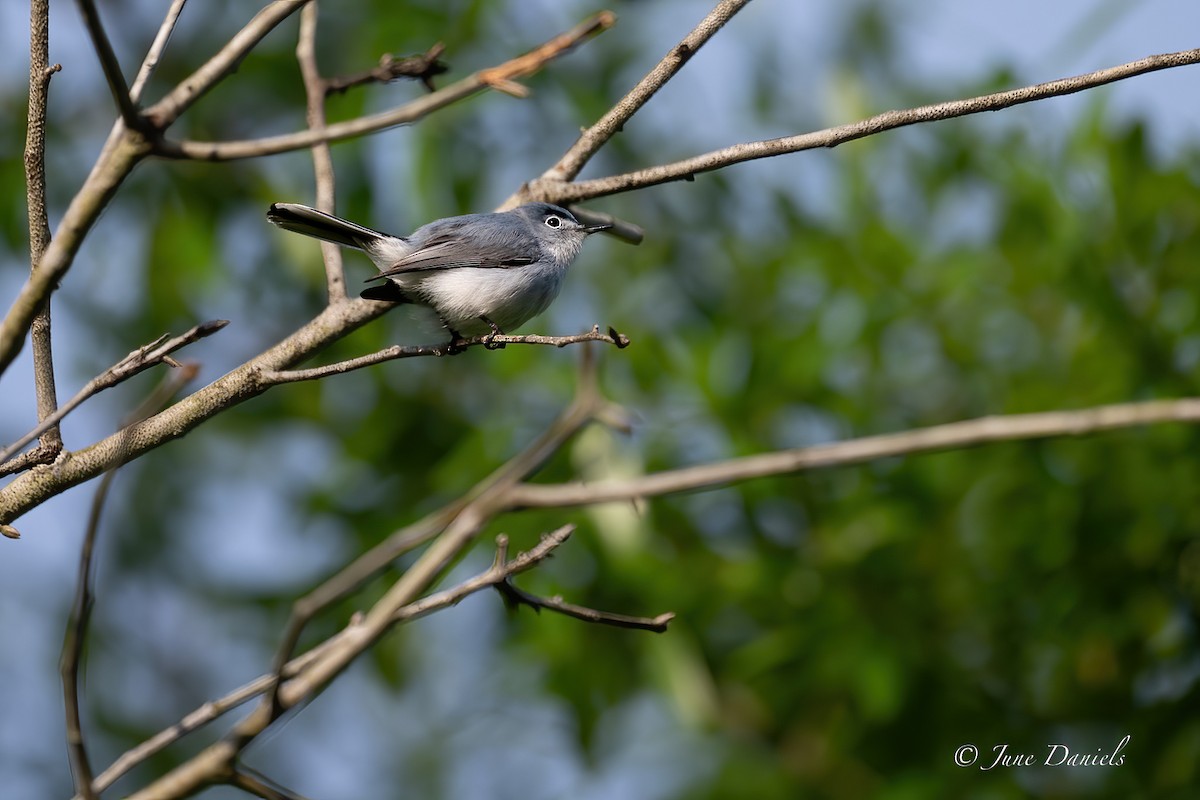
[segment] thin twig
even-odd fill
[[[626,122],[658,92],[690,59],[693,55],[739,11],[751,0],[722,0],[705,18],[619,101],[594,124],[586,130],[557,163],[543,174],[542,178],[553,183],[573,180],[593,156],[616,134],[621,131]]]
[[[1156,71],[1200,63],[1199,48],[1155,56],[1072,77],[967,99],[950,101],[909,109],[888,111],[854,123],[789,137],[739,144],[679,161],[623,174],[574,183],[537,181],[518,194],[517,202],[534,199],[558,203],[573,203],[679,180],[689,180],[698,174],[723,168],[747,161],[820,148],[831,148],[847,142],[910,125],[967,116],[1074,93]]]
[[[120,361],[89,381],[77,394],[38,425],[0,453],[0,475],[15,471],[7,459],[50,427],[58,424],[68,414],[89,398],[126,380],[160,363],[169,363],[173,366],[178,366],[169,356],[185,346],[219,331],[228,324],[228,320],[214,320],[195,326],[185,333],[175,337],[165,334],[154,341],[131,352]]]
[[[326,89],[316,61],[316,42],[318,7],[315,1],[302,9],[296,54],[306,93],[306,118],[309,130],[323,131],[327,122],[325,105]],[[329,142],[323,141],[314,144],[311,149],[315,178],[316,208],[331,214],[335,209],[335,177]],[[344,269],[341,247],[322,240],[321,248],[327,281],[327,295],[329,303],[342,302],[346,297]]]
[[[469,595],[489,587],[498,587],[515,575],[528,570],[551,555],[554,550],[565,542],[575,530],[575,526],[568,524],[543,535],[535,546],[528,551],[522,552],[511,560],[496,558],[488,570],[450,589],[433,594],[399,609],[392,616],[392,622],[404,622],[421,617],[456,604]],[[497,550],[507,550],[508,538],[504,534],[497,537]]]
[[[37,268],[51,239],[46,206],[45,142],[49,84],[52,76],[62,65],[49,65],[49,23],[48,0],[32,0],[30,7],[30,69],[26,143],[24,154],[31,272]],[[32,348],[35,395],[38,419],[42,422],[55,413],[57,398],[51,334],[51,306],[48,298],[33,320],[30,329]],[[58,424],[51,424],[41,435],[39,446],[29,457],[31,463],[49,463],[61,452],[63,445]]]
[[[483,70],[477,74],[482,81],[493,88],[517,97],[527,97],[528,89],[514,82],[518,78],[534,74],[548,61],[572,50],[586,38],[612,27],[617,19],[611,11],[601,11],[571,30],[559,35],[517,58],[498,66]]]
[[[499,592],[509,606],[514,608],[520,605],[526,605],[537,611],[545,609],[587,622],[628,629],[643,630],[660,633],[666,632],[670,621],[674,619],[675,614],[668,611],[653,618],[632,616],[603,611],[565,602],[561,597],[542,598],[517,588],[510,580],[495,584],[495,589]]]
[[[566,53],[584,40],[610,27],[616,18],[609,12],[601,12],[526,54],[509,60],[497,66],[481,70],[444,88],[423,96],[395,109],[330,125],[320,130],[306,130],[278,136],[239,141],[207,142],[184,140],[158,142],[156,152],[164,157],[219,161],[240,159],[281,153],[307,148],[321,142],[334,142],[389,128],[411,123],[460,100],[491,88],[512,92],[516,86],[515,80],[535,73],[551,60]]]
[[[92,584],[92,568],[102,512],[120,462],[105,473],[94,495],[80,553],[75,597],[60,659],[60,671],[64,696],[65,728],[69,759],[77,793],[84,800],[98,800],[100,790],[95,787],[87,753],[80,710],[79,671],[94,599]],[[158,387],[130,416],[122,426],[121,435],[127,439],[132,425],[152,413],[196,375],[198,368],[190,363]]]
[[[126,127],[131,130],[145,132],[148,128],[144,119],[139,112],[133,100],[119,63],[95,6],[94,0],[77,0],[88,32],[99,59],[112,96]]]
[[[243,765],[238,765],[227,783],[264,800],[307,800],[304,796],[298,794],[262,774]]]
[[[187,0],[172,0],[172,3],[140,67],[134,82],[130,89],[129,95],[133,103],[139,103],[146,85],[154,73],[173,32]]]
[[[310,0],[273,0],[258,13],[213,56],[197,70],[182,81],[162,99],[143,113],[145,117],[157,130],[165,130],[186,110],[234,70],[254,47],[286,18],[306,4]]]
[[[326,79],[324,85],[326,94],[343,93],[352,88],[372,83],[388,83],[403,77],[420,80],[429,92],[436,91],[433,78],[448,71],[448,66],[438,58],[445,50],[444,44],[438,42],[423,54],[397,58],[390,53],[382,55],[378,65],[368,70],[345,76],[339,76]]]
[[[345,373],[392,360],[415,357],[443,356],[448,353],[444,346],[417,345],[405,346],[397,345],[363,356],[309,369],[260,372],[260,379],[271,384],[279,384],[317,379]],[[458,341],[454,344],[460,349],[481,346],[492,350],[508,344],[526,344],[561,347],[587,342],[608,342],[619,348],[627,347],[630,343],[629,339],[612,328],[602,332],[597,325],[592,330],[584,333],[564,336],[549,336],[536,334],[516,335],[481,335]]]
[[[644,630],[661,633],[666,631],[669,623],[675,617],[675,613],[667,612],[652,618],[615,614],[565,602],[561,597],[543,598],[520,589],[513,584],[511,575],[493,585],[509,607],[514,609],[525,604],[536,612],[545,609],[588,622],[629,629]],[[503,568],[507,562],[507,537],[502,536],[497,538],[497,549],[493,569],[498,570]]]
[[[773,452],[650,474],[630,480],[550,485],[524,483],[509,494],[513,509],[534,507],[555,508],[637,499],[717,487],[750,479],[860,463],[887,458],[977,446],[989,443],[1083,435],[1122,428],[1169,422],[1200,423],[1200,397],[1102,406],[1085,409],[986,417],[890,434],[864,437],[841,442]]]

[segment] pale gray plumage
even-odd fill
[[[430,222],[406,237],[392,236],[299,204],[277,203],[268,210],[268,220],[285,229],[364,251],[381,271],[369,281],[384,281],[383,285],[367,288],[361,296],[371,299],[419,304],[432,308],[455,338],[461,335],[510,332],[546,309],[558,294],[566,272],[589,234],[612,227],[608,225],[584,226],[566,209],[545,203],[527,204],[507,212],[449,217]]]

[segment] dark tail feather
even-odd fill
[[[392,238],[385,234],[303,205],[288,203],[277,203],[272,205],[267,213],[267,219],[281,228],[344,246],[360,249],[365,249],[370,242],[383,238]]]
[[[380,285],[368,287],[359,294],[361,298],[385,302],[402,303],[407,303],[411,301],[410,297],[401,290],[396,284],[389,280]]]

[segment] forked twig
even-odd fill
[[[388,83],[403,77],[420,80],[429,92],[436,91],[433,78],[448,71],[449,67],[438,59],[446,47],[439,41],[422,54],[397,58],[389,53],[382,56],[377,66],[351,75],[333,77],[324,79],[323,84],[325,94],[343,93],[352,88],[372,83]]]
[[[661,633],[666,631],[669,623],[676,615],[672,612],[667,612],[651,618],[612,613],[565,602],[561,597],[543,598],[520,589],[513,584],[511,576],[493,585],[509,607],[514,609],[522,605],[530,606],[536,612],[545,609],[588,622],[622,628],[648,631]],[[507,537],[502,536],[497,539],[497,549],[493,569],[502,569],[507,561]]]
[[[559,160],[556,164],[543,174],[542,180],[558,182],[573,180],[600,148],[622,129],[626,122],[641,108],[669,81],[675,76],[697,51],[751,0],[722,0],[681,42],[670,50],[649,73],[593,125],[583,131],[578,139]]]

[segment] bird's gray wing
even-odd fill
[[[408,273],[466,268],[509,268],[526,266],[537,261],[536,244],[514,242],[510,236],[495,236],[483,241],[466,242],[457,231],[448,231],[443,234],[430,237],[420,243],[418,247],[368,281],[380,280]]]

